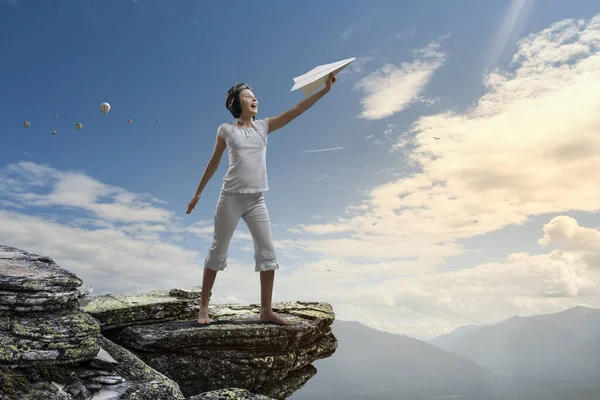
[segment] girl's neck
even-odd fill
[[[250,128],[254,126],[252,117],[239,116],[237,123],[239,127]]]

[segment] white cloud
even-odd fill
[[[179,274],[195,262],[195,253],[151,236],[127,234],[122,228],[105,228],[89,229],[76,227],[42,218],[0,210],[0,243],[16,246],[24,250],[44,254],[53,258],[62,266],[74,272],[88,284],[92,285],[100,291],[141,290],[161,285],[170,285]]]
[[[314,175],[316,180],[320,180],[327,179],[328,177],[328,175],[322,174],[318,172],[315,172]]]
[[[352,32],[352,29],[348,29],[343,32],[342,32],[341,36],[342,40],[345,40],[349,38]]]
[[[399,125],[397,124],[388,123],[382,134],[378,135],[372,134],[365,137],[364,141],[373,143],[377,145],[383,145],[387,146],[390,153],[396,149],[394,142],[397,138],[396,130],[394,129]]]
[[[600,308],[600,300],[597,295],[600,285],[600,273],[590,265],[583,252],[555,250],[547,254],[533,255],[522,253],[513,253],[501,262],[490,262],[458,271],[422,275],[422,261],[396,261],[362,264],[345,262],[340,258],[330,255],[327,260],[308,264],[306,268],[295,273],[284,282],[297,288],[311,286],[310,294],[316,298],[325,298],[335,304],[337,318],[357,320],[372,326],[421,338],[430,338],[465,324],[497,322],[514,315],[530,315],[551,312],[582,304]],[[344,290],[352,286],[352,291]]]
[[[388,124],[387,123],[386,128],[384,131],[384,135],[388,135],[391,134],[398,125],[396,124]]]
[[[184,248],[178,243],[182,240],[177,234],[172,242],[156,236],[127,232],[124,228],[113,227],[94,229],[74,227],[45,218],[0,210],[0,243],[49,256],[62,267],[72,271],[88,285],[92,286],[96,294],[154,290],[201,285],[205,251],[198,252]],[[259,302],[259,280],[252,263],[229,257],[227,272],[220,273],[217,284],[220,289],[215,292],[213,300],[217,303],[229,302],[234,295],[241,302]]]
[[[438,104],[441,99],[440,97],[434,97],[432,98],[420,96],[418,99],[419,102],[423,104],[430,105]]]
[[[600,231],[596,229],[586,228],[579,226],[576,220],[573,218],[562,216],[555,218],[548,224],[544,228],[545,235],[537,242],[543,246],[547,246],[551,244],[557,244],[562,248],[569,251],[574,251],[582,253],[584,258],[591,268],[595,268],[600,270]]]
[[[164,209],[152,206],[148,195],[136,195],[124,189],[103,184],[80,172],[60,172],[48,166],[27,162],[21,162],[17,164],[11,164],[0,171],[0,190],[8,200],[31,206],[46,207],[56,206],[67,207],[76,207],[86,211],[98,217],[114,222],[166,222],[172,218],[172,213]],[[39,192],[51,188],[51,192],[45,193]]]
[[[538,241],[540,245],[545,246],[553,242],[560,244],[564,249],[575,251],[588,251],[600,253],[600,231],[596,229],[580,227],[574,218],[564,216],[553,218],[548,224],[544,226],[544,237]]]
[[[524,223],[530,215],[563,212],[570,210],[593,211],[599,209],[600,153],[600,120],[597,112],[600,104],[600,54],[594,51],[596,32],[600,34],[600,16],[586,23],[559,24],[521,41],[515,60],[520,60],[513,72],[495,72],[492,76],[500,76],[474,108],[463,114],[447,112],[419,118],[413,125],[410,138],[406,133],[400,137],[395,147],[412,145],[405,163],[419,168],[420,172],[374,187],[359,213],[349,218],[339,218],[326,224],[298,226],[310,233],[352,232],[353,236],[346,244],[355,251],[388,257],[401,256],[403,248],[424,250],[421,243],[431,244],[450,242],[499,229],[508,225]],[[572,48],[575,38],[588,46],[590,52],[567,64],[555,64],[556,53],[563,54],[562,45]],[[370,240],[382,243],[403,243],[374,251]],[[579,34],[561,35],[560,30],[571,31],[576,26]],[[384,223],[371,228],[370,221],[383,218]],[[449,255],[455,254],[455,248],[449,245]],[[439,136],[443,140],[434,140],[432,136]]]
[[[373,120],[385,118],[402,111],[412,103],[417,101],[434,74],[444,63],[446,59],[446,54],[440,51],[440,44],[437,40],[424,48],[412,51],[417,58],[410,63],[406,62],[399,65],[388,63],[384,64],[381,68],[365,77],[355,84],[353,88],[364,91],[365,96],[361,101],[362,111],[358,118]]]

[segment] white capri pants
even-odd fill
[[[244,220],[253,238],[254,246],[255,272],[279,269],[276,259],[271,229],[270,220],[263,193],[234,193],[221,190],[216,208],[213,240],[209,253],[204,263],[206,268],[218,271],[224,270],[227,265],[228,250],[231,239],[241,216]]]

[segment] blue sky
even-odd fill
[[[227,89],[240,80],[253,86],[260,103],[259,117],[275,116],[304,98],[300,91],[290,92],[293,79],[317,65],[356,56],[357,60],[340,75],[331,92],[306,113],[270,137],[268,151],[270,191],[266,193],[281,270],[276,281],[275,300],[306,299],[331,302],[339,318],[359,320],[374,327],[425,338],[467,323],[494,322],[513,315],[556,311],[577,304],[599,307],[598,286],[600,223],[595,173],[599,100],[590,95],[598,84],[599,6],[593,1],[527,1],[401,2],[393,1],[229,2],[223,5],[192,1],[60,1],[0,0],[0,42],[2,89],[0,111],[0,243],[46,254],[100,292],[118,292],[201,284],[202,262],[210,245],[214,209],[227,164],[226,155],[191,216],[184,213],[213,150],[217,126],[232,119],[223,104]],[[258,301],[258,276],[253,272],[252,243],[242,220],[230,249],[230,269],[219,275],[215,289],[217,301]],[[113,108],[105,117],[98,106],[106,100]]]

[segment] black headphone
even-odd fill
[[[247,89],[253,90],[250,86],[244,83],[238,83],[232,87],[228,90],[225,102],[225,105],[227,109],[235,118],[239,118],[241,114],[241,108],[239,98],[239,94],[242,90]]]

